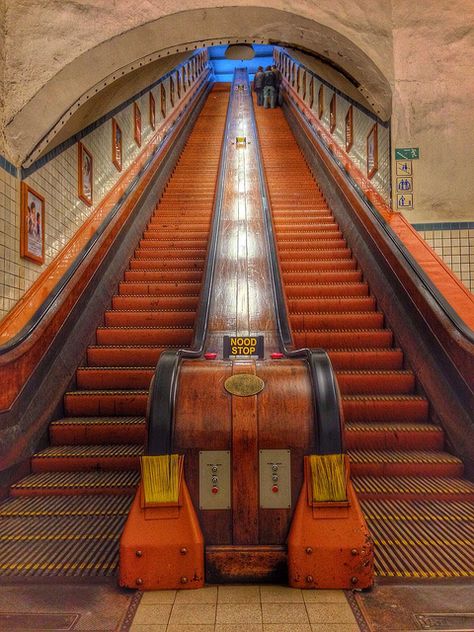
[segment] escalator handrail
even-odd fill
[[[153,162],[165,146],[183,118],[203,95],[202,90],[197,90],[190,101],[186,103],[182,110],[170,126],[166,134],[157,145],[144,164],[131,181],[117,202],[77,256],[71,265],[28,322],[18,333],[6,342],[0,345],[0,357],[14,350],[29,338],[57,304],[61,302],[61,297],[80,268],[112,222],[117,216],[150,167]],[[210,79],[210,73],[206,72],[201,81],[202,86]]]
[[[281,274],[268,186],[264,170],[257,125],[253,105],[251,111],[251,122],[254,133],[261,195],[265,227],[270,260],[270,269],[276,316],[281,351],[288,358],[305,358],[309,367],[312,389],[315,426],[315,453],[320,454],[338,454],[344,452],[344,421],[341,400],[334,370],[327,352],[323,349],[313,349],[307,348],[295,349],[289,348],[292,343],[291,330]]]
[[[470,343],[474,343],[474,330],[469,327],[429,277],[423,268],[414,258],[400,238],[366,195],[354,178],[346,170],[343,164],[319,136],[308,118],[290,94],[289,99],[301,115],[301,119],[305,124],[305,130],[308,135],[324,152],[327,157],[340,171],[357,196],[360,202],[370,214],[384,233],[386,238],[399,253],[400,257],[416,276],[424,290],[434,301],[459,333]]]
[[[161,354],[156,366],[149,393],[147,412],[147,453],[155,455],[171,454],[173,443],[174,418],[179,374],[181,361],[187,359],[197,359],[202,356],[207,334],[213,282],[214,278],[218,237],[227,168],[225,157],[229,143],[230,114],[232,102],[233,88],[232,84],[226,115],[226,125],[223,136],[220,152],[219,170],[216,182],[213,213],[210,236],[206,258],[204,279],[201,286],[199,303],[193,340],[190,348],[166,351]]]

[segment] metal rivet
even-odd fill
[[[137,578],[135,582],[137,584],[135,585],[141,586],[143,584],[143,580],[141,578]]]
[[[182,547],[180,550],[181,555],[185,555],[189,552],[188,551],[186,547]]]
[[[313,550],[311,547],[307,547],[305,550],[306,554],[308,554],[308,555],[312,554]]]
[[[356,550],[355,548],[351,550],[351,554],[354,556],[358,554],[357,548]]]
[[[314,582],[313,576],[309,575],[306,578],[306,582],[309,583],[313,583],[313,580]]]
[[[351,583],[353,584],[357,584],[358,582],[358,578],[356,577],[352,577],[351,579]]]
[[[142,557],[143,553],[141,550],[137,550],[135,554],[137,555],[135,556],[139,558]]]
[[[182,577],[181,577],[180,581],[183,585],[184,584],[188,583],[188,578],[184,576]]]

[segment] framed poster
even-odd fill
[[[164,119],[166,116],[166,90],[164,84],[165,83],[161,83],[161,113]]]
[[[346,152],[349,152],[353,145],[353,106],[351,105],[348,110],[346,114],[345,121],[345,148]]]
[[[302,74],[302,99],[304,100],[306,99],[307,85],[307,74],[305,69]]]
[[[182,69],[181,73],[182,77],[183,93],[185,93],[187,89],[187,77],[186,66],[183,66]]]
[[[333,133],[336,128],[337,119],[336,118],[336,94],[334,93],[331,99],[330,104],[330,132]]]
[[[92,155],[81,142],[78,142],[78,196],[83,202],[89,206],[91,206],[93,202],[93,160]]]
[[[378,169],[378,127],[376,122],[371,129],[367,137],[367,176],[370,180],[377,171]]]
[[[175,87],[174,80],[172,76],[171,75],[169,80],[170,86],[169,84],[170,92],[170,102],[172,107],[174,106],[175,98]]]
[[[324,114],[324,87],[325,86],[321,85],[318,92],[318,118],[321,120]]]
[[[176,73],[176,82],[177,96],[179,100],[181,97],[181,81],[179,69]]]
[[[152,130],[156,130],[156,105],[154,97],[152,92],[150,90],[149,97],[149,120]]]
[[[312,109],[314,104],[314,78],[312,77],[310,77],[309,90],[309,105],[310,109]]]
[[[140,148],[141,145],[141,112],[139,107],[137,103],[134,103],[134,137],[135,141]]]
[[[22,182],[21,187],[20,250],[21,256],[34,262],[40,264],[44,263],[45,243],[44,227],[45,213],[45,198],[38,193],[24,182]]]
[[[118,171],[122,171],[122,133],[120,127],[114,118],[112,118],[112,161]]]

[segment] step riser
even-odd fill
[[[125,271],[124,277],[125,281],[133,281],[144,282],[148,281],[161,282],[171,281],[180,282],[200,282],[202,278],[202,271],[176,270],[178,271],[141,270]]]
[[[138,348],[112,348],[112,349],[96,347],[90,347],[87,352],[87,357],[88,365],[100,367],[105,366],[120,366],[143,367],[156,366],[161,353],[166,349],[162,347]]]
[[[347,422],[362,423],[366,421],[375,422],[398,423],[426,423],[429,419],[429,406],[427,400],[405,401],[390,400],[388,401],[381,400],[379,401],[368,398],[364,400],[352,401],[348,401],[343,398],[342,403],[345,421]]]
[[[301,313],[341,312],[345,313],[350,312],[373,311],[376,307],[376,302],[374,298],[370,297],[361,297],[339,298],[324,297],[322,298],[296,298],[288,299],[287,303],[290,314]]]
[[[181,296],[189,295],[194,296],[199,295],[200,287],[200,283],[188,283],[184,282],[170,283],[156,283],[151,281],[149,282],[123,282],[119,284],[119,293],[122,295],[148,295],[156,295],[160,294],[164,296],[170,295]]]
[[[415,431],[411,432],[405,431],[400,432],[380,431],[372,431],[346,431],[345,436],[345,445],[347,449],[371,449],[384,450],[388,449],[411,450],[438,450],[442,451],[444,448],[444,435],[440,432],[419,432]]]
[[[144,310],[148,309],[153,310],[187,310],[189,309],[196,310],[199,302],[198,297],[158,297],[134,295],[113,296],[112,305],[113,309],[122,310]]]
[[[78,369],[76,376],[77,388],[81,390],[118,390],[125,389],[148,390],[152,378],[154,373],[154,369],[139,370],[131,371],[126,369],[120,370],[103,369],[92,369],[84,370]]]
[[[109,327],[119,327],[123,326],[128,327],[134,326],[141,327],[157,327],[164,326],[168,327],[179,326],[193,327],[195,318],[195,312],[184,313],[174,312],[161,312],[157,311],[155,312],[131,312],[127,313],[121,312],[107,312],[105,315],[105,325]]]
[[[293,336],[296,347],[320,347],[326,349],[359,348],[370,348],[368,347],[389,348],[392,344],[392,335],[391,331],[381,330],[371,330],[373,331],[337,332],[293,332]]]
[[[284,272],[283,277],[284,283],[293,284],[300,283],[304,284],[308,283],[312,283],[316,284],[321,283],[337,283],[358,282],[362,280],[362,273],[356,270],[352,271],[351,270],[347,271],[342,270],[337,272],[331,271],[307,272]]]
[[[102,425],[95,423],[90,425],[50,426],[50,442],[52,446],[67,445],[87,445],[110,444],[143,444],[146,438],[145,424],[138,424],[128,425],[124,424],[110,425]]]
[[[415,387],[415,379],[414,375],[402,375],[391,374],[382,376],[378,375],[337,375],[337,381],[341,395],[360,394],[413,394]]]
[[[305,272],[331,271],[340,270],[340,271],[347,270],[352,270],[356,268],[357,264],[355,260],[334,260],[336,261],[306,262],[297,262],[299,261],[291,262],[288,261],[280,265],[284,276],[285,275],[290,272],[294,272],[298,273]]]
[[[136,259],[147,259],[154,258],[158,259],[165,258],[188,258],[193,259],[198,258],[205,259],[207,251],[206,248],[174,248],[165,247],[158,249],[144,249],[136,248],[134,255]]]
[[[337,297],[368,296],[368,287],[364,284],[349,284],[340,286],[336,284],[328,284],[319,286],[311,285],[304,285],[286,286],[286,294],[289,300],[297,298],[320,297]]]
[[[59,472],[63,472],[101,470],[133,470],[135,471],[139,469],[139,457],[98,457],[94,458],[90,457],[79,458],[70,456],[72,457],[44,458],[39,459],[33,456],[31,461],[32,473]]]
[[[292,328],[296,330],[311,329],[327,330],[342,329],[379,329],[383,327],[384,321],[383,314],[375,312],[367,314],[328,314],[312,315],[294,314],[290,316],[290,321]]]
[[[403,353],[398,350],[350,351],[336,350],[329,350],[328,354],[334,369],[336,370],[401,370],[403,367]]]
[[[431,500],[437,500],[449,502],[474,502],[474,493],[470,494],[443,493],[432,492],[428,495],[424,493],[379,493],[362,493],[358,492],[357,495],[360,500],[368,500],[381,501],[385,500],[396,501],[426,501],[428,497]]]
[[[97,345],[129,345],[132,340],[135,345],[155,345],[160,347],[173,346],[181,346],[179,345],[189,346],[192,340],[193,334],[192,330],[185,330],[177,329],[173,330],[147,329],[97,329]]]
[[[92,394],[87,396],[83,395],[66,394],[64,398],[65,415],[71,417],[94,416],[145,416],[147,407],[148,394],[135,395],[132,393],[124,395],[102,394]]]
[[[11,497],[22,497],[53,496],[66,496],[89,495],[133,495],[136,491],[136,487],[108,487],[104,486],[99,488],[91,488],[87,487],[83,488],[43,488],[21,489],[12,489],[10,493]]]
[[[130,262],[130,271],[149,270],[160,270],[164,271],[169,270],[193,270],[202,274],[204,266],[204,259],[195,260],[189,259],[183,260],[179,259],[172,260],[168,259],[156,260],[148,260],[142,259],[138,260],[132,259]]]
[[[418,462],[402,463],[355,463],[351,462],[351,476],[372,476],[376,477],[393,476],[413,476],[436,477],[462,477],[463,473],[463,467],[457,464],[443,463],[422,463]]]

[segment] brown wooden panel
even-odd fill
[[[286,548],[282,546],[207,546],[206,551],[206,581],[210,583],[261,583],[265,582],[278,583],[287,583],[287,555]]]

